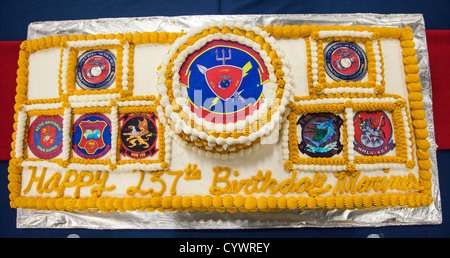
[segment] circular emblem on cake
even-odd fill
[[[181,84],[186,87],[188,98],[188,104],[192,112],[196,114],[207,121],[219,124],[234,123],[240,120],[244,120],[247,115],[252,115],[254,111],[258,109],[260,104],[264,103],[263,86],[268,80],[269,74],[266,66],[260,55],[256,51],[251,48],[236,42],[220,40],[212,40],[188,57],[182,65],[179,73]]]
[[[331,113],[314,113],[312,114],[306,114],[301,116],[296,124],[302,126],[301,133],[301,141],[298,147],[301,152],[311,157],[331,157],[341,152],[343,147],[342,143],[340,141],[340,128],[344,122],[341,117]]]
[[[368,156],[378,156],[383,155],[395,148],[395,144],[393,141],[393,131],[391,122],[388,116],[382,111],[362,111],[356,113],[354,117],[354,127],[355,131],[354,140],[355,138],[354,149],[360,154]]]
[[[271,135],[280,122],[293,89],[286,60],[275,40],[260,28],[233,22],[222,22],[195,29],[176,41],[159,71],[159,91],[161,98],[160,121],[171,128],[177,139],[184,141],[195,151],[216,158],[239,157],[242,150],[251,148],[260,142],[262,137]]]
[[[78,57],[78,63],[76,69],[76,81],[79,86],[84,89],[89,89],[94,90],[105,89],[109,87],[113,83],[115,79],[116,69],[116,58],[110,51],[106,50],[91,50],[83,53]]]
[[[121,117],[122,122],[121,135],[121,154],[128,157],[136,159],[141,159],[145,158],[149,156],[154,156],[157,152],[156,143],[158,135],[158,129],[156,123],[157,115],[152,113],[153,114],[126,114]]]
[[[61,116],[38,116],[33,122],[29,128],[28,141],[29,147],[32,153],[37,157],[43,159],[50,159],[54,158],[59,155],[62,151],[62,138],[63,140],[62,120],[63,120]]]
[[[331,42],[325,47],[324,51],[325,71],[333,80],[338,81],[344,80],[345,81],[357,81],[363,78],[367,71],[367,59],[366,55],[364,51],[358,44],[351,42]]]
[[[88,159],[97,159],[103,157],[110,150],[111,146],[111,123],[110,119],[103,114],[85,114],[78,118],[75,123],[73,129],[73,149],[76,154],[83,158]]]

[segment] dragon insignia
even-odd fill
[[[126,114],[121,117],[122,122],[121,141],[122,141],[121,148],[121,154],[128,157],[136,159],[141,159],[145,158],[149,156],[154,156],[158,150],[156,147],[156,142],[158,135],[158,129],[156,125],[156,121],[158,118],[156,114]]]

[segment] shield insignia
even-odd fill
[[[236,91],[239,87],[242,81],[243,72],[242,68],[234,66],[228,65],[221,65],[206,69],[202,66],[198,65],[199,70],[204,73],[207,83],[210,88],[217,96],[223,100],[226,100],[232,96]]]
[[[29,128],[28,137],[28,146],[31,151],[37,158],[44,159],[52,159],[58,156],[62,152],[63,128],[62,129],[63,120],[61,116],[38,116],[33,122]]]
[[[47,125],[41,129],[41,135],[40,142],[44,147],[48,149],[51,145],[55,142],[56,128],[49,125]]]
[[[80,148],[84,149],[89,154],[94,154],[97,150],[102,148],[106,145],[103,140],[103,132],[107,125],[106,121],[94,121],[96,122],[88,121],[82,121],[79,125],[82,131],[82,136],[78,145]]]
[[[179,82],[183,86],[182,91],[185,92],[188,98],[188,105],[193,113],[197,114],[198,117],[207,121],[220,124],[224,124],[233,121],[244,120],[246,116],[253,114],[254,111],[258,110],[265,97],[263,93],[264,84],[268,81],[269,72],[258,52],[249,47],[234,41],[214,40],[209,42],[186,58],[179,72]]]

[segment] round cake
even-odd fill
[[[196,151],[209,157],[224,159],[242,156],[261,144],[261,139],[277,132],[292,90],[288,65],[281,50],[277,45],[274,38],[260,28],[233,22],[222,22],[195,29],[175,41],[159,72],[159,92],[161,99],[160,117],[164,117],[162,121],[172,129],[175,134],[175,139]]]

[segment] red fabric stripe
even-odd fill
[[[1,84],[0,103],[0,120],[0,160],[9,160],[10,158],[11,147],[14,119],[14,109],[16,89],[16,74],[18,67],[17,63],[18,59],[21,41],[0,41],[0,74],[1,78],[0,80]]]
[[[446,129],[450,128],[450,113],[449,104],[450,97],[449,78],[446,77],[450,74],[447,69],[450,58],[450,30],[426,30],[429,57],[432,86],[433,116],[434,116],[435,134],[438,149],[450,149],[450,135]]]
[[[447,75],[448,60],[450,60],[450,30],[426,30],[432,85],[432,90],[433,110],[436,141],[438,145],[438,149],[450,149],[450,134],[446,133],[446,128],[450,128],[450,111],[449,107],[450,91]],[[11,145],[14,119],[14,111],[16,80],[17,63],[20,46],[21,41],[0,41],[0,72],[1,78],[0,109],[1,113],[0,140],[0,160],[10,160]]]

